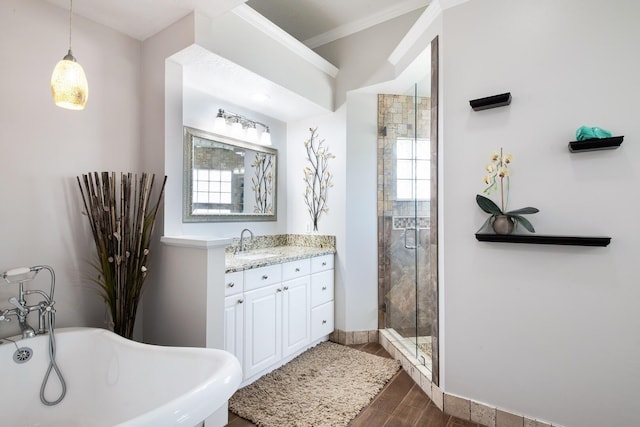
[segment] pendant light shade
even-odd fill
[[[85,108],[88,97],[88,85],[85,73],[82,67],[73,56],[70,49],[68,54],[60,61],[57,64],[51,76],[51,87],[53,99],[55,104],[60,107],[73,110],[81,110]]]
[[[69,19],[69,49],[67,55],[60,61],[57,64],[53,71],[51,78],[51,89],[54,102],[57,106],[68,109],[75,110],[84,110],[88,97],[88,83],[83,68],[76,60],[71,51],[71,34],[72,0],[70,0]]]

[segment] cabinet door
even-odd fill
[[[334,329],[334,305],[333,300],[312,309],[312,332],[311,339],[314,341],[330,334]]]
[[[244,369],[245,379],[253,376],[281,359],[282,323],[281,309],[282,305],[282,284],[277,284],[245,292],[245,336],[244,359]]]
[[[283,357],[286,357],[310,343],[311,328],[310,323],[311,304],[310,277],[306,276],[291,281],[283,282],[282,324],[283,330],[282,345],[283,343]]]
[[[311,275],[312,301],[312,307],[316,307],[334,299],[334,270],[325,270]]]
[[[244,335],[244,304],[243,297],[241,294],[225,298],[224,323],[224,349],[234,355],[242,365],[243,361]]]

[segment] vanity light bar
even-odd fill
[[[263,145],[271,145],[271,139],[269,127],[262,123],[248,118],[239,114],[223,110],[219,108],[214,123],[214,131],[219,133],[239,139],[246,140],[250,142],[259,143]],[[262,126],[263,130],[259,139],[256,125]]]

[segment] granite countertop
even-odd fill
[[[285,246],[275,246],[251,250],[236,254],[229,252],[225,253],[225,273],[228,273],[252,269],[302,259],[329,254],[333,254],[336,252],[334,247]]]

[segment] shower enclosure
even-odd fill
[[[431,72],[402,94],[378,94],[378,173],[379,307],[379,326],[392,334],[397,341],[411,352],[417,360],[432,372],[432,382],[438,383],[437,355],[438,351],[437,236],[437,79]]]

